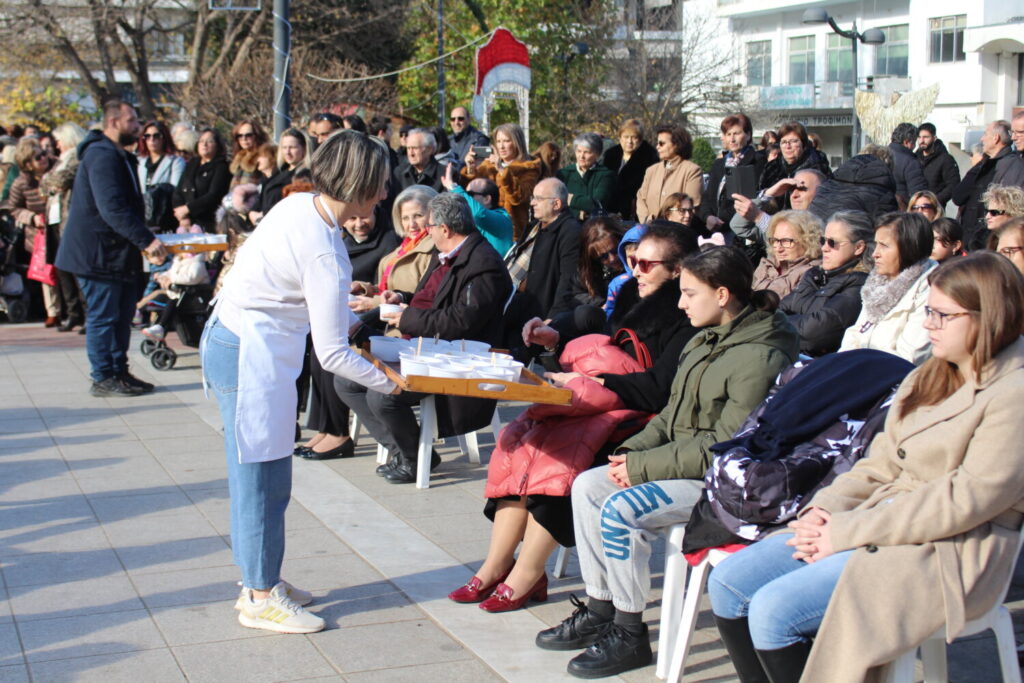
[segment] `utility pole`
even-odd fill
[[[290,101],[291,89],[289,76],[290,56],[290,41],[289,0],[273,0],[273,17],[274,21],[273,38],[274,66],[274,102],[273,106],[274,118],[274,139],[279,141],[282,134],[291,125],[290,108]]]
[[[439,125],[443,130],[446,126],[446,117],[447,115],[446,96],[445,66],[443,57],[444,53],[444,0],[438,0],[437,9],[437,19],[438,33],[437,44],[438,56],[442,57],[438,62],[437,72],[438,86],[438,117]]]

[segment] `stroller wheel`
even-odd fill
[[[150,357],[151,364],[155,369],[163,371],[171,369],[175,365],[177,358],[176,353],[170,349],[165,347],[163,348],[156,348],[152,353]]]
[[[144,338],[141,342],[140,347],[140,351],[143,355],[147,357],[151,355],[159,346],[157,342],[153,340],[148,338]]]
[[[7,314],[8,318],[11,323],[22,323],[26,321],[28,316],[28,306],[24,300],[17,298],[17,299],[7,299]]]

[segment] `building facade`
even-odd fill
[[[800,120],[822,137],[823,149],[835,165],[857,151],[852,140],[853,98],[853,53],[850,41],[838,35],[826,24],[803,24],[803,13],[809,8],[823,8],[843,30],[880,28],[886,37],[882,45],[857,45],[857,87],[879,93],[886,104],[899,108],[899,95],[937,85],[938,92],[933,109],[922,119],[907,118],[913,123],[931,121],[954,154],[976,142],[988,121],[1012,116],[1016,108],[1024,106],[1024,0],[877,0],[856,2],[829,0],[717,0],[716,14],[727,21],[729,34],[740,55],[745,101],[759,132],[787,120]],[[872,141],[888,144],[888,138]]]

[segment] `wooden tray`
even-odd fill
[[[228,244],[226,243],[204,244],[193,244],[189,243],[177,244],[166,244],[165,247],[169,254],[210,252],[225,251],[228,249]]]
[[[418,375],[402,376],[395,364],[385,363],[374,356],[367,349],[357,349],[361,355],[380,369],[393,381],[405,390],[426,393],[474,397],[502,400],[507,400],[559,405],[571,405],[572,392],[567,389],[554,387],[531,371],[523,367],[519,383],[496,379],[441,378]],[[484,384],[489,388],[481,388]]]

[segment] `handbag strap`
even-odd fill
[[[613,338],[613,342],[620,347],[624,347],[626,343],[630,343],[634,350],[634,355],[637,361],[647,370],[654,365],[649,349],[644,343],[640,341],[637,334],[633,329],[623,327],[618,329]],[[619,338],[624,337],[624,339]]]

